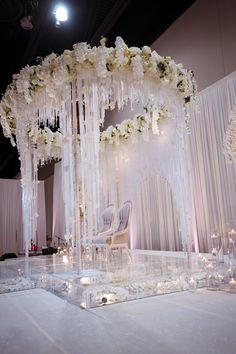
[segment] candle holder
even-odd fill
[[[221,236],[217,233],[213,233],[211,236],[211,246],[212,250],[211,251],[213,258],[212,260],[218,263],[224,261],[223,248],[223,244]]]
[[[220,286],[219,281],[217,274],[217,267],[216,262],[212,261],[208,261],[210,262],[207,262],[205,268],[206,266],[207,276],[207,290],[216,291],[220,290]]]
[[[223,290],[227,292],[236,294],[236,274],[234,271],[234,273],[230,278],[228,283],[224,288]]]
[[[236,277],[235,276],[231,278],[229,282],[230,293],[231,292],[236,293]]]
[[[228,232],[228,251],[229,261],[234,264],[235,263],[236,253],[236,247],[235,249],[236,241],[236,232],[233,228],[232,230]]]
[[[231,263],[233,262],[229,262],[227,271],[225,268],[225,279],[224,283],[221,288],[221,290],[231,293],[236,293],[236,266]]]
[[[212,258],[208,260],[205,264],[205,268],[207,272],[207,289],[212,291],[216,291],[221,290],[222,285],[224,281],[224,277],[222,271],[222,263],[224,262],[223,255],[223,245],[222,238],[218,233],[214,232],[211,236],[211,248]]]

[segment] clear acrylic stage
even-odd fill
[[[84,308],[89,308],[163,294],[180,291],[191,290],[202,287],[206,287],[210,290],[226,290],[232,292],[236,292],[235,269],[231,261],[219,262],[210,255],[192,254],[188,257],[183,252],[172,252],[150,251],[132,250],[129,254],[125,252],[121,253],[115,252],[108,258],[105,252],[97,252],[91,260],[90,254],[84,253],[82,259],[82,270],[78,272],[78,265],[77,258],[66,254],[60,255],[30,257],[29,260],[22,258],[7,260],[0,262],[0,293],[36,288],[43,288],[67,300]]]

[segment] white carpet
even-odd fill
[[[236,354],[236,295],[219,292],[212,292],[205,290],[199,290],[193,293],[189,292],[183,292],[155,297],[87,310],[83,310],[41,289],[36,289],[8,294],[0,294],[0,353],[35,354],[47,353],[54,354],[60,353],[91,354],[114,354],[118,353],[127,354],[147,354],[151,353],[170,354],[174,353],[199,354],[215,353],[220,354]]]

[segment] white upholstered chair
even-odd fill
[[[105,245],[109,250],[118,249],[128,249],[129,237],[129,225],[132,206],[132,205],[131,201],[126,201],[121,207],[118,211],[117,216],[117,226],[113,231],[102,233],[100,233],[95,237],[93,239],[94,244],[98,245]]]
[[[100,237],[106,237],[106,235],[110,235],[110,234],[113,230],[114,225],[115,213],[115,208],[113,204],[109,204],[107,208],[102,211],[100,218],[100,224],[98,232],[92,237],[92,241],[93,245],[95,243],[94,241]],[[82,239],[82,246],[84,247],[88,246],[91,242],[91,239]]]
[[[100,226],[98,234],[94,237],[104,236],[103,235],[109,234],[112,232],[114,224],[115,212],[115,208],[113,204],[111,204],[106,209],[105,208],[101,214],[101,226]]]

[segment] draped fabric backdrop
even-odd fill
[[[236,227],[236,164],[228,164],[223,153],[223,142],[225,133],[229,123],[229,113],[236,104],[236,72],[233,73],[201,92],[198,100],[198,104],[190,109],[191,119],[190,118],[191,133],[188,137],[188,158],[191,189],[193,204],[193,214],[195,214],[195,223],[193,217],[192,231],[192,235],[195,240],[197,235],[199,250],[203,252],[211,250],[210,237],[213,232],[217,232],[226,237],[229,230]]]
[[[53,187],[54,177],[53,175],[44,180],[45,192],[45,199],[46,225],[46,235],[50,237],[51,239],[52,235],[53,215]]]
[[[62,190],[61,166],[61,162],[59,162],[55,164],[54,169],[54,173],[53,194],[53,216],[52,231],[53,243],[58,243],[58,237],[62,238],[65,234],[66,230],[65,229],[65,214],[63,197]]]
[[[120,207],[125,200],[131,200],[133,205],[130,232],[130,247],[135,248],[177,250],[182,250],[184,241],[184,229],[185,223],[181,224],[181,217],[188,219],[189,210],[187,195],[187,187],[185,179],[184,151],[182,147],[182,133],[177,131],[179,122],[178,123],[179,116],[165,119],[159,123],[160,135],[155,135],[149,130],[149,138],[142,134],[138,134],[135,140],[131,138],[126,140],[122,139],[119,146],[115,144],[111,145],[107,144],[105,150],[101,155],[101,206],[105,208],[110,203],[115,204],[116,207]]]
[[[178,222],[178,215],[173,200],[173,196],[170,187],[163,178],[158,174],[143,180],[140,184],[137,196],[137,203],[139,207],[139,216],[138,220],[142,221],[142,223],[138,223],[137,230],[140,228],[139,236],[133,244],[134,248],[153,250],[172,250],[177,251],[182,250]]]
[[[0,211],[0,253],[7,253],[11,252],[16,253],[21,252],[24,248],[23,240],[22,219],[22,199],[21,180],[14,180],[0,179],[0,198],[1,202]],[[39,182],[38,189],[39,187],[38,200],[38,218],[37,239],[39,246],[44,246],[46,243],[46,230],[45,207],[45,203],[44,182]]]
[[[1,202],[0,223],[1,232],[0,243],[0,253],[4,253],[9,252],[17,253],[19,249],[23,249],[23,241],[22,218],[21,188],[20,181],[16,180],[0,179],[0,198]]]

